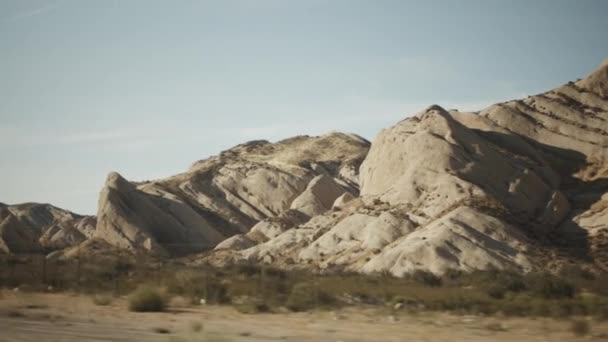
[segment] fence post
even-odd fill
[[[118,297],[119,295],[119,286],[118,281],[119,283],[118,264],[118,256],[116,253],[114,254],[115,258],[113,269],[113,271],[111,274],[112,279],[111,280],[113,284],[113,291],[114,297]]]
[[[47,260],[45,255],[42,255],[42,281],[44,286],[46,286],[48,285],[47,276]]]
[[[80,289],[81,271],[81,253],[80,249],[77,250],[76,263],[77,261],[76,270],[76,288],[78,293],[80,293]]]
[[[264,287],[265,277],[265,266],[263,263],[260,268],[260,274],[259,285],[261,297],[263,303],[266,303],[266,292]]]
[[[316,294],[315,298],[316,302],[316,308],[317,312],[319,310],[320,298],[320,284],[319,280],[320,276],[318,273],[315,277],[315,284]]]

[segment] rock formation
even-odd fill
[[[608,230],[608,64],[605,63],[587,78],[535,96],[495,105],[476,113],[449,112],[436,105],[379,133],[360,169],[360,198],[340,202],[333,209],[265,241],[230,255],[232,261],[242,259],[290,267],[305,265],[326,269],[334,268],[362,272],[389,272],[398,276],[421,268],[440,274],[450,269],[465,270],[493,268],[529,271],[539,267],[558,268],[564,262],[579,262],[606,269]],[[222,261],[229,259],[224,252]]]
[[[440,274],[452,269],[465,271],[494,268],[525,272],[541,268],[558,270],[565,263],[579,263],[590,268],[608,270],[608,61],[586,78],[525,99],[504,102],[474,113],[447,111],[437,104],[380,132],[372,144],[355,135],[333,133],[317,137],[300,136],[278,142],[254,141],[242,144],[207,159],[194,163],[187,172],[163,179],[138,183],[128,181],[115,172],[110,174],[100,194],[96,228],[94,218],[78,216],[47,205],[0,206],[0,249],[9,252],[30,252],[74,246],[102,250],[108,246],[172,257],[214,249],[198,260],[221,264],[232,262],[264,262],[280,267],[299,267],[372,273],[385,271],[397,276],[421,269]]]
[[[110,174],[100,195],[98,211],[98,223],[95,236],[119,247],[135,250],[141,249],[161,254],[180,255],[212,248],[224,239],[237,235],[222,245],[245,247],[250,238],[239,235],[248,233],[257,222],[283,222],[275,230],[282,231],[330,209],[335,199],[345,193],[358,194],[358,169],[369,148],[369,142],[357,136],[338,133],[332,133],[318,137],[301,136],[274,143],[255,141],[239,145],[216,156],[194,163],[187,172],[169,178],[137,184],[129,182],[116,173]],[[265,239],[273,236],[268,229],[259,228],[271,236],[259,236]]]
[[[27,203],[16,205],[0,205],[0,251],[7,253],[40,253],[45,251],[56,250],[74,246],[92,237],[94,233],[96,222],[94,217],[78,215],[48,204]]]

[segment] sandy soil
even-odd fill
[[[163,341],[167,342],[216,341],[219,335],[221,341],[432,341],[561,341],[603,340],[608,338],[608,324],[591,321],[592,331],[590,336],[576,338],[570,331],[570,322],[548,319],[533,319],[490,317],[460,316],[438,313],[413,314],[401,313],[391,316],[388,311],[375,308],[350,308],[333,312],[266,314],[244,315],[227,306],[208,306],[186,307],[174,305],[168,313],[134,313],[127,311],[126,299],[115,299],[109,306],[97,306],[87,296],[64,294],[33,294],[2,292],[0,299],[0,342],[17,341],[32,342],[113,341]],[[203,332],[193,332],[193,321],[203,324]],[[169,332],[159,333],[158,329],[165,329]]]

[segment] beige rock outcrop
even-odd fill
[[[218,247],[231,246],[244,246],[249,239],[241,235],[248,233],[257,223],[258,239],[270,238],[287,229],[329,209],[337,197],[346,192],[358,194],[358,183],[351,171],[358,168],[369,147],[369,143],[360,137],[339,133],[333,133],[318,137],[301,136],[274,143],[255,141],[239,145],[216,156],[194,163],[188,172],[164,179],[136,184],[128,182],[117,174],[111,174],[100,196],[96,237],[122,248],[145,250],[173,255],[184,254],[214,248],[221,240],[240,234]],[[298,215],[307,217],[294,219]]]
[[[344,209],[347,204],[355,198],[352,194],[347,192],[347,193],[342,194],[340,197],[336,198],[336,199],[332,205],[332,209],[336,210],[340,210]]]
[[[468,271],[488,268],[509,269],[524,272],[537,268],[548,269],[570,262],[587,263],[589,254],[593,257],[592,267],[606,268],[608,239],[608,190],[608,104],[606,96],[608,81],[608,65],[604,64],[587,78],[539,95],[496,105],[477,113],[449,112],[438,106],[434,106],[379,133],[360,169],[360,199],[337,198],[334,209],[236,254],[238,258],[288,267],[295,265],[325,269],[336,268],[362,272],[389,272],[398,276],[420,269],[440,274],[452,269]]]
[[[353,134],[332,133],[317,137],[300,136],[277,142],[255,141],[242,144],[207,159],[196,162],[184,173],[155,181],[129,182],[116,173],[110,174],[100,195],[97,221],[49,207],[23,206],[18,208],[0,204],[0,250],[7,252],[27,252],[70,247],[67,256],[91,249],[116,248],[174,256],[216,248],[214,252],[204,254],[200,259],[220,265],[241,261],[269,263],[280,268],[303,267],[319,270],[343,270],[369,273],[388,272],[399,277],[420,269],[440,274],[452,269],[465,271],[494,268],[526,272],[537,269],[556,270],[564,264],[580,263],[591,268],[608,270],[608,66],[607,62],[586,78],[525,99],[503,102],[474,113],[447,111],[436,104],[381,131],[372,144]]]
[[[0,250],[9,253],[40,253],[75,246],[92,236],[96,225],[95,218],[90,216],[81,216],[48,204],[27,203],[15,205],[0,205]]]
[[[321,214],[332,208],[334,201],[343,194],[348,193],[349,189],[337,183],[332,177],[325,174],[322,174],[312,179],[305,190],[291,203],[290,209],[298,211],[310,217],[316,216]]]

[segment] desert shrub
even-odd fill
[[[434,298],[422,299],[426,306],[428,308],[432,310],[449,311],[460,313],[470,313],[475,314],[479,313],[488,314],[495,312],[497,310],[494,302],[482,294],[476,293],[446,293],[445,295]]]
[[[211,278],[206,280],[204,288],[204,296],[203,296],[208,304],[224,304],[230,302],[230,297],[228,294],[228,287],[219,280],[214,278]]]
[[[434,274],[430,272],[421,270],[415,270],[410,276],[412,280],[421,284],[433,287],[437,287],[442,285],[442,279]]]
[[[570,330],[574,335],[579,336],[584,336],[590,333],[590,323],[584,320],[575,320],[571,322]]]
[[[399,296],[395,296],[389,301],[389,305],[394,308],[397,304],[398,305],[405,307],[413,307],[417,305],[418,305],[418,301],[414,299],[409,297]]]
[[[263,273],[264,271],[265,276],[275,279],[286,279],[288,276],[288,272],[287,272],[283,270],[271,267],[265,267]]]
[[[526,285],[523,276],[515,272],[495,269],[489,269],[491,270],[479,271],[475,271],[467,275],[463,276],[463,280],[461,281],[461,285],[466,285],[481,289],[492,298],[499,299],[504,298],[507,293],[518,293],[526,290]]]
[[[490,323],[485,326],[486,329],[490,331],[498,332],[502,332],[507,331],[507,330],[503,324],[496,322],[492,323]]]
[[[242,263],[244,264],[239,264],[234,268],[236,268],[235,273],[241,275],[248,276],[252,276],[260,273],[261,268],[258,265],[246,263]]]
[[[271,310],[270,306],[267,304],[261,301],[247,301],[247,302],[236,304],[234,306],[236,310],[242,313],[248,314],[263,313],[270,312]]]
[[[202,331],[203,329],[203,325],[202,323],[197,321],[193,321],[190,326],[190,327],[193,332],[197,332],[197,333]]]
[[[593,280],[586,283],[585,286],[588,290],[598,295],[607,296],[608,296],[608,286],[605,285],[608,284],[608,274],[605,274],[605,273],[597,276],[595,276]]]
[[[208,270],[191,270],[182,270],[168,275],[164,282],[163,282],[169,293],[176,294],[189,298],[193,304],[197,304],[201,299],[205,299],[207,304],[222,304],[230,302],[227,286],[214,273]],[[221,279],[230,279],[230,273],[222,274]]]
[[[460,270],[453,269],[449,269],[443,274],[442,278],[442,282],[451,282],[458,281],[459,279],[463,277],[463,272]]]
[[[555,299],[570,298],[574,297],[576,290],[572,284],[560,278],[547,273],[541,273],[537,274],[530,274],[525,277],[526,286],[532,295],[547,299]]]
[[[228,342],[232,341],[232,340],[226,337],[220,335],[214,334],[204,334],[206,335],[198,336],[190,336],[186,337],[178,336],[171,337],[168,342]]]
[[[141,312],[157,312],[164,311],[166,307],[166,298],[157,290],[153,288],[145,286],[142,286],[137,289],[129,296],[128,301],[128,306],[130,311]]]
[[[113,266],[113,269],[116,275],[123,275],[127,274],[134,269],[135,266],[128,260],[123,258],[117,258]]]
[[[560,300],[555,300],[551,301],[551,309],[550,316],[557,318],[565,318],[570,317],[576,315],[587,315],[587,309],[583,302],[579,300],[565,299]]]
[[[501,301],[499,305],[500,311],[504,314],[508,316],[527,316],[531,315],[533,311],[533,307],[529,299],[524,297],[516,297],[509,300],[505,300]]]
[[[205,294],[205,275],[195,271],[189,270],[187,271],[178,271],[166,279],[163,283],[169,293],[175,294],[189,298],[194,303],[198,299],[203,298]]]
[[[14,318],[20,318],[25,317],[25,314],[20,311],[14,310],[10,310],[6,313],[7,317]]]
[[[542,299],[534,298],[530,298],[528,302],[530,315],[538,317],[544,317],[551,316],[554,309],[553,310],[554,303]]]
[[[110,296],[106,295],[94,295],[92,299],[92,300],[95,305],[104,306],[111,304],[112,300],[112,299]]]
[[[169,334],[170,332],[170,330],[166,328],[162,327],[156,327],[152,329],[155,333],[162,334]]]
[[[569,265],[564,267],[559,271],[558,276],[564,279],[568,279],[571,281],[575,281],[579,280],[584,281],[591,281],[595,280],[596,276],[591,272],[579,266],[575,265]]]
[[[590,295],[592,296],[587,296],[582,299],[582,301],[585,305],[587,314],[592,315],[599,320],[608,320],[608,298],[595,295]]]
[[[307,282],[302,282],[293,286],[286,303],[286,307],[293,311],[304,311],[323,306],[327,306],[336,302],[333,297],[324,291],[320,290],[319,287]]]

